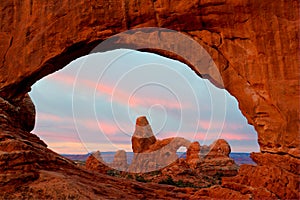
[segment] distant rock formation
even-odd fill
[[[111,169],[103,160],[101,156],[101,155],[100,151],[95,151],[97,152],[94,152],[87,158],[86,163],[86,168],[90,170],[97,171],[97,172],[106,174],[108,170],[112,170]]]
[[[192,168],[196,168],[198,163],[200,162],[200,156],[199,158],[200,154],[199,156],[200,150],[200,144],[197,142],[193,142],[188,148],[186,154],[186,161],[189,165]]]
[[[136,173],[142,174],[148,181],[159,183],[164,181],[169,178],[171,183],[171,179],[175,181],[184,181],[184,183],[188,183],[194,187],[207,187],[212,185],[221,183],[221,177],[233,176],[237,174],[238,167],[235,163],[233,159],[229,158],[230,150],[229,144],[224,139],[219,139],[209,146],[200,146],[199,141],[191,142],[183,138],[177,137],[160,140],[156,139],[148,122],[145,116],[137,118],[135,131],[132,137],[132,148],[134,151],[134,156],[132,162],[128,166],[126,152],[122,150],[117,151],[115,155],[112,163],[106,163],[107,166],[103,166],[105,162],[103,161],[99,152],[90,156],[87,162],[86,168],[95,170],[101,173],[106,173],[107,171],[112,169],[135,174]],[[178,158],[177,151],[181,147],[187,147],[186,158]],[[159,175],[153,176],[146,172],[152,172],[154,171],[159,172]],[[94,158],[98,158],[100,160],[95,160]],[[96,162],[96,164],[90,163],[92,162]]]
[[[147,149],[142,152],[144,153],[135,153],[133,159],[133,160],[129,168],[129,172],[141,173],[153,171],[158,170],[167,166],[175,162],[178,158],[177,153],[176,153],[179,148],[183,146],[188,148],[189,144],[190,146],[190,141],[187,140],[183,138],[177,137],[173,137],[175,138],[169,138],[161,140],[156,140],[156,142],[151,145],[149,145]]]
[[[198,166],[202,171],[202,172],[207,174],[208,175],[213,175],[220,174],[224,176],[233,176],[237,174],[237,171],[238,167],[235,163],[234,160],[229,157],[229,155],[231,151],[230,145],[223,139],[219,139],[209,146],[209,148],[208,152],[203,151],[202,157],[203,156],[204,156]]]
[[[120,171],[127,171],[128,165],[127,160],[127,156],[125,151],[123,150],[118,150],[115,155],[112,163],[110,166],[115,169],[119,170]]]
[[[156,139],[152,131],[152,129],[148,122],[147,118],[144,116],[137,118],[136,122],[135,131],[133,135],[131,140],[132,144],[132,149],[134,153],[141,153],[149,149],[150,145],[154,144],[156,141]]]
[[[177,137],[173,138],[169,138],[162,140],[157,140],[152,131],[152,129],[148,122],[147,118],[145,116],[137,117],[135,129],[134,133],[132,137],[132,147],[134,154],[133,160],[129,168],[129,171],[138,173],[158,170],[169,165],[174,162],[179,158],[176,153],[178,149],[182,146],[188,148],[191,142],[183,138]]]
[[[214,157],[212,158],[221,157],[228,157],[231,152],[231,149],[229,144],[223,139],[219,139],[214,142],[214,143],[209,146],[209,151],[206,157]]]

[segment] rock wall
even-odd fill
[[[298,178],[300,153],[299,146],[300,141],[299,132],[299,101],[299,2],[295,0],[286,1],[282,0],[251,1],[239,0],[180,0],[175,1],[159,0],[154,1],[150,0],[94,1],[90,2],[69,0],[63,1],[45,1],[26,0],[22,1],[0,1],[1,14],[0,23],[0,86],[1,107],[0,111],[1,157],[1,163],[7,163],[11,156],[26,158],[30,153],[42,155],[46,152],[53,154],[45,148],[45,144],[35,136],[29,133],[33,126],[32,115],[33,110],[24,96],[35,82],[48,74],[60,69],[74,59],[86,54],[101,41],[120,32],[137,27],[163,27],[179,31],[189,36],[203,46],[213,58],[218,67],[224,82],[224,86],[239,102],[239,106],[242,112],[258,133],[258,141],[261,152],[251,155],[259,166],[255,167],[244,166],[245,170],[240,170],[241,176],[237,177],[232,183],[223,186],[234,189],[234,183],[260,188],[256,191],[267,191],[280,198],[299,198],[299,182]],[[270,175],[267,188],[264,184],[252,184],[253,175]],[[159,50],[159,54],[186,62],[192,68],[191,64],[176,55]],[[40,157],[51,160],[56,163],[56,156]],[[273,171],[281,172],[281,176],[270,176]],[[254,174],[248,177],[242,176],[245,172]],[[283,184],[280,190],[271,189]],[[17,166],[22,166],[22,158]],[[37,158],[30,163],[38,163]],[[16,113],[22,108],[21,115]],[[3,169],[1,173],[8,174]],[[266,170],[271,166],[273,170]],[[45,164],[40,167],[45,168]]]

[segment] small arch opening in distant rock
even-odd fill
[[[180,158],[184,158],[185,160],[186,157],[187,149],[188,148],[183,146],[179,148],[176,153],[177,153],[178,157]]]

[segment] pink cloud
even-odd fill
[[[166,108],[171,109],[176,109],[178,110],[190,107],[188,103],[176,102],[168,100],[170,99],[148,98],[150,97],[136,96],[132,97],[131,94],[117,87],[115,87],[106,83],[100,82],[102,83],[98,84],[95,82],[88,80],[81,80],[83,84],[90,88],[95,89],[101,94],[110,97],[112,101],[115,101],[121,104],[124,104],[134,108],[138,106],[143,106],[160,105]],[[155,96],[155,94],[152,95]]]
[[[220,121],[201,120],[200,120],[198,123],[199,128],[201,128],[205,130],[208,130],[209,128],[214,129],[220,129],[230,131],[228,130],[232,131],[241,130],[244,126],[241,124],[236,123],[232,122],[229,123],[225,121],[224,122]]]
[[[109,123],[107,123],[99,122],[99,126],[104,134],[112,135],[117,133],[121,131],[119,129],[116,125]]]
[[[224,132],[226,133],[222,133],[221,136],[223,139],[228,140],[251,140],[254,139],[250,137],[250,134],[240,133],[232,133]]]
[[[74,76],[72,76],[60,73],[58,73],[54,75],[51,75],[48,77],[50,80],[57,81],[63,84],[69,85],[73,85],[74,84],[76,80]]]
[[[96,82],[89,80],[84,79],[80,80],[82,84],[89,88],[93,90],[96,90],[100,94],[108,97],[111,98],[112,101],[115,101],[121,104],[123,104],[127,105],[128,103],[129,94],[115,87],[108,84],[103,83],[99,84]]]
[[[153,105],[161,105],[161,106],[169,109],[173,109],[180,110],[186,108],[187,108],[186,104],[181,103],[177,101],[171,101],[167,99],[151,98],[147,98],[139,96],[137,98],[136,96],[134,97],[129,99],[129,105],[132,107],[139,105],[140,106],[149,106],[149,107]]]
[[[168,109],[174,109],[179,110],[183,109],[190,108],[188,102],[186,102],[170,101],[169,99],[159,98],[152,98],[140,96],[136,96],[132,97],[131,94],[119,88],[103,82],[99,83],[96,82],[91,80],[78,78],[76,80],[74,76],[72,76],[64,74],[56,74],[52,76],[49,76],[49,79],[52,80],[57,81],[63,84],[70,85],[72,85],[76,83],[87,87],[90,89],[98,91],[101,94],[106,96],[111,97],[111,100],[123,104],[128,105],[133,108],[137,107],[138,106],[143,106],[160,105]],[[152,95],[155,96],[155,94]]]
[[[240,133],[220,132],[222,133],[214,132],[207,133],[197,132],[175,132],[169,131],[171,132],[166,132],[157,136],[160,140],[161,139],[172,137],[183,137],[187,139],[192,141],[196,141],[201,140],[199,141],[209,140],[213,140],[222,139],[220,138],[227,140],[251,140],[253,139],[250,134]]]
[[[100,84],[94,81],[89,80],[85,79],[80,79],[80,83],[83,85],[84,85],[90,89],[98,91],[99,93],[103,95],[103,94],[109,96],[111,96],[114,90],[114,87],[110,86],[112,85],[102,83]],[[120,92],[119,90],[118,93]]]
[[[225,121],[224,125],[224,129],[229,130],[241,130],[245,125],[240,124],[231,122],[232,123],[226,123]]]
[[[48,147],[56,152],[64,154],[85,154],[89,152],[86,148],[85,145],[80,142],[51,142],[47,143]]]
[[[53,114],[46,113],[40,112],[38,112],[37,115],[37,121],[49,122],[54,124],[56,123],[60,123],[60,127],[63,123],[63,127],[66,128],[74,128],[74,121],[73,117],[61,116]],[[58,128],[57,125],[56,128]]]
[[[155,136],[158,137],[156,138],[162,139],[174,137],[182,137],[191,141],[195,139],[194,138],[195,134],[197,134],[197,132],[187,132],[177,131],[179,132],[173,131],[166,131],[168,132],[161,133]]]
[[[222,139],[220,138],[227,140],[252,140],[251,136],[244,133],[234,133],[224,132],[220,133],[214,132],[216,133],[207,133],[209,134],[203,133],[198,133],[195,138],[197,140],[213,140]]]
[[[211,121],[204,121],[202,120],[198,122],[198,126],[203,129],[208,130],[209,129],[211,125]]]
[[[225,122],[223,123],[224,122],[215,121],[205,120],[201,120],[197,122],[199,123],[198,124],[199,128],[201,128],[205,130],[212,129],[218,129],[225,128],[226,126]]]
[[[98,122],[96,121],[98,120],[84,120],[83,122],[87,128],[91,129],[89,130],[100,131],[104,133],[102,134],[108,135],[112,135],[116,134],[120,132],[120,130],[116,124],[109,122],[102,121]]]
[[[52,114],[39,112],[37,114],[37,120],[47,121],[52,122],[62,122],[66,121],[66,120],[65,116],[64,118],[60,116]]]
[[[76,135],[75,137],[75,133],[65,132],[64,132],[61,130],[60,129],[58,134],[58,132],[46,131],[41,131],[37,134],[42,138],[46,140],[44,141],[53,142],[58,142],[56,141],[65,142],[81,142],[79,138]]]

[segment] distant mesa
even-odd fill
[[[116,170],[116,173],[125,174],[142,174],[149,181],[158,183],[167,177],[171,177],[172,180],[181,179],[191,183],[196,186],[202,187],[210,185],[214,183],[217,184],[221,177],[216,178],[216,176],[222,176],[226,177],[236,175],[238,170],[238,166],[229,156],[231,149],[228,143],[223,139],[216,140],[214,143],[208,146],[200,146],[199,142],[196,141],[192,142],[183,138],[179,137],[168,138],[161,140],[156,139],[146,117],[144,116],[137,118],[135,130],[131,140],[134,154],[132,161],[129,165],[127,162],[127,158],[125,150],[118,150],[115,155],[112,163],[105,163],[101,157],[100,152],[93,153],[86,161],[86,168],[92,170],[102,173],[108,173],[108,171]],[[186,158],[179,158],[176,151],[181,147],[187,147]],[[152,177],[150,172],[157,172],[159,176]]]

